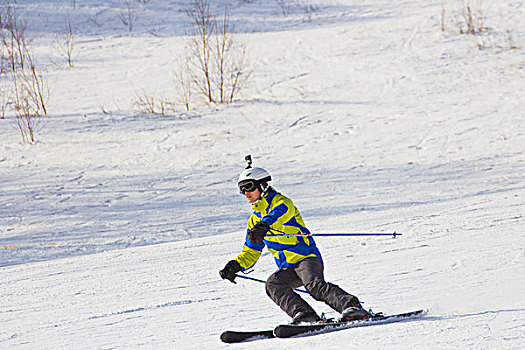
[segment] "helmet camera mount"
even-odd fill
[[[251,155],[247,155],[245,156],[245,160],[247,163],[247,167],[244,169],[248,169],[252,168],[252,160]]]

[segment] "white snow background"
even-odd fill
[[[332,349],[336,348],[403,349],[520,349],[525,345],[525,201],[525,0],[484,1],[487,31],[479,35],[460,35],[453,19],[459,1],[305,0],[285,17],[274,0],[228,1],[233,22],[248,48],[254,70],[253,79],[234,104],[212,106],[198,105],[190,112],[160,117],[136,113],[132,105],[142,93],[177,99],[176,60],[183,53],[187,2],[151,0],[136,5],[137,17],[131,33],[118,17],[125,9],[125,1],[18,0],[18,12],[29,21],[28,33],[40,68],[48,78],[52,95],[35,145],[23,144],[13,115],[0,120],[0,348],[5,349]],[[275,188],[293,199],[312,232],[402,232],[402,237],[320,237],[315,239],[324,257],[326,278],[362,299],[366,308],[392,313],[428,308],[429,314],[422,319],[300,338],[263,340],[237,345],[222,344],[218,336],[226,329],[268,329],[289,318],[266,297],[263,284],[242,280],[235,285],[220,279],[218,271],[241,250],[250,208],[236,188],[236,178],[244,167],[244,155],[252,153],[255,165],[265,167],[272,175]],[[71,69],[57,51],[56,37],[62,30],[68,10],[76,33],[76,62]],[[264,279],[276,269],[273,259],[266,250],[250,276]],[[331,317],[337,316],[328,306],[308,298],[315,308]],[[440,29],[441,9],[446,9],[446,31]],[[304,10],[306,4],[316,5],[310,19]],[[222,11],[223,1],[212,1],[214,10]]]

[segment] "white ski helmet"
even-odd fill
[[[241,193],[244,193],[244,189],[240,187],[253,181],[253,185],[260,190],[261,194],[264,194],[270,187],[268,182],[272,180],[270,175],[265,169],[257,167],[252,168],[251,166],[252,162],[250,154],[244,158],[247,161],[248,165],[241,173],[238,179],[238,185]]]
[[[251,180],[259,182],[263,181],[268,182],[266,181],[271,181],[271,177],[269,173],[264,169],[262,168],[256,167],[254,168],[249,168],[244,170],[240,175],[238,181],[238,185],[249,180]]]

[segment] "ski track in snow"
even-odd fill
[[[447,1],[447,31],[440,32],[441,2],[367,0],[358,3],[340,0],[318,2],[310,21],[304,9],[296,6],[284,17],[276,3],[259,0],[231,2],[232,21],[248,44],[256,75],[239,100],[232,105],[198,106],[191,112],[174,114],[165,118],[139,115],[131,106],[141,93],[174,98],[174,62],[183,49],[186,18],[183,1],[148,1],[145,5],[135,4],[138,17],[131,33],[119,18],[125,3],[92,1],[72,1],[17,1],[21,16],[28,16],[33,49],[52,86],[51,112],[37,133],[36,145],[22,145],[13,116],[0,121],[0,349],[144,349],[209,349],[235,347],[220,343],[219,336],[223,330],[265,329],[289,320],[266,296],[263,285],[243,280],[234,285],[220,279],[217,271],[241,250],[249,208],[234,186],[245,154],[253,154],[255,163],[270,170],[276,188],[293,199],[312,232],[401,232],[399,238],[316,238],[326,264],[326,279],[357,295],[369,308],[389,314],[424,308],[430,312],[422,319],[293,339],[260,340],[234,346],[253,349],[328,348],[359,348],[522,349],[525,329],[524,279],[525,255],[525,178],[525,126],[524,1],[503,1],[486,6],[488,31],[479,36],[460,36],[451,20],[456,7]],[[68,8],[77,30],[77,62],[70,70],[54,47]],[[271,255],[265,251],[251,276],[263,279],[276,269]],[[330,308],[307,297],[317,311],[337,316]],[[481,39],[491,41],[493,48],[476,49]],[[507,49],[510,32],[517,49]],[[213,9],[222,9],[222,2],[211,1]]]

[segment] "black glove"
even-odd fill
[[[265,222],[263,221],[259,221],[248,233],[248,237],[252,243],[257,243],[263,241],[263,240],[266,235],[270,230],[270,226]]]
[[[237,283],[233,280],[235,280],[236,274],[237,272],[241,271],[241,267],[239,263],[235,260],[231,260],[225,265],[224,269],[220,270],[219,273],[222,279],[226,279],[232,282],[233,283]]]

